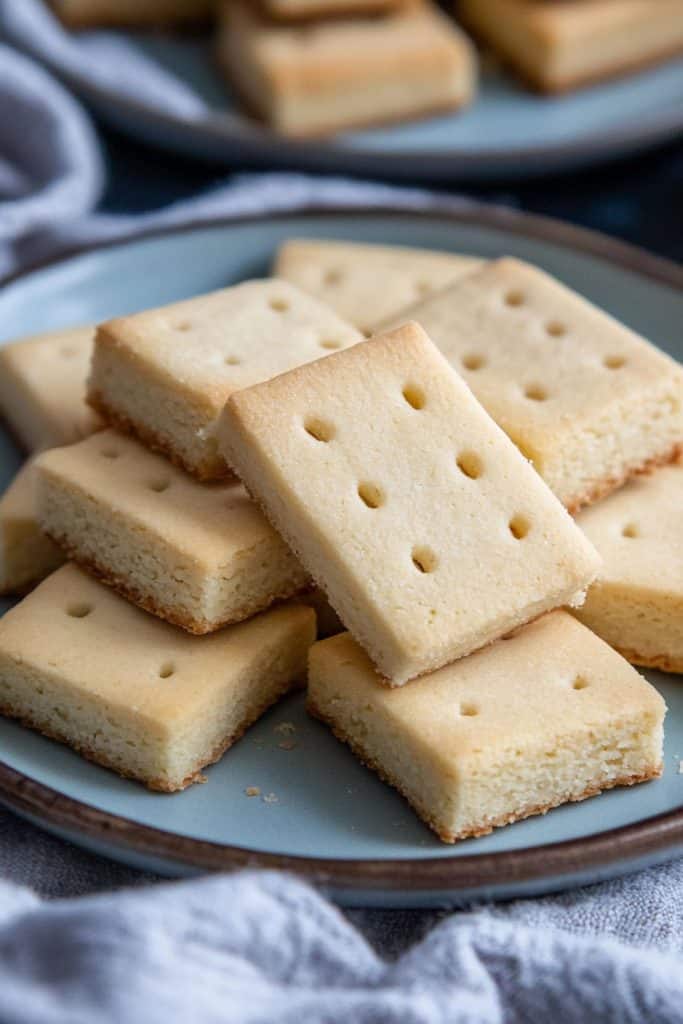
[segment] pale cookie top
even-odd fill
[[[661,400],[661,414],[680,418],[683,440],[683,367],[638,335],[536,267],[510,258],[493,261],[460,279],[455,285],[405,311],[393,321],[417,320],[459,372],[494,419],[530,458],[542,460],[543,453],[567,432],[576,433],[598,422],[605,407],[623,404],[631,418],[640,398],[647,398],[653,388],[665,388],[668,395]]]
[[[362,338],[359,332],[318,301],[286,282],[274,279],[252,281],[164,307],[109,321],[98,329],[96,344],[117,348],[174,388],[190,392],[195,400],[203,401],[212,415],[217,415],[232,392],[270,378],[301,364],[354,344]]]
[[[347,632],[316,644],[309,654],[328,696],[338,686],[341,701],[356,704],[372,735],[372,711],[376,707],[392,718],[400,735],[408,734],[440,757],[443,771],[456,779],[464,763],[483,763],[487,772],[495,770],[496,762],[518,752],[521,773],[525,761],[564,743],[563,738],[577,741],[573,752],[580,752],[580,735],[589,730],[609,731],[611,726],[621,727],[625,708],[630,717],[640,712],[644,732],[664,716],[665,703],[655,689],[617,653],[565,611],[556,611],[475,653],[402,688],[392,689],[380,685],[370,660]]]
[[[36,471],[40,478],[54,479],[62,486],[71,487],[84,496],[106,506],[115,514],[157,536],[210,571],[230,564],[240,553],[259,545],[281,545],[281,540],[239,483],[202,484],[131,438],[106,429],[75,445],[43,453],[36,462]]]
[[[290,89],[304,94],[333,88],[341,78],[353,83],[360,68],[368,82],[394,75],[398,80],[421,71],[428,75],[451,72],[454,65],[470,65],[473,60],[473,48],[466,35],[432,3],[409,2],[382,17],[368,18],[360,16],[324,20],[310,25],[289,25],[275,22],[260,13],[251,0],[233,0],[224,10],[232,26],[243,35],[250,59],[260,66],[267,86],[277,91]]]
[[[664,590],[683,596],[683,463],[662,468],[651,475],[637,478],[602,502],[584,511],[577,517],[577,521],[602,556],[604,565],[600,581],[658,591]]]
[[[100,418],[85,404],[86,383],[92,352],[94,328],[90,327],[68,329],[19,340],[0,348],[0,404],[4,387],[14,388],[14,381],[19,381],[28,392],[33,403],[40,412],[42,426],[39,448],[70,443],[90,434],[101,424]],[[27,419],[32,413],[28,407],[25,412]]]
[[[0,651],[20,664],[60,677],[65,687],[86,690],[107,703],[115,711],[146,716],[150,727],[162,730],[177,726],[183,719],[194,720],[198,713],[211,714],[214,698],[225,700],[226,688],[233,679],[236,683],[253,663],[263,664],[263,652],[270,644],[280,645],[315,619],[312,609],[287,604],[208,636],[194,637],[138,609],[73,566],[69,564],[53,574],[30,595],[0,619]],[[68,709],[68,691],[64,703]]]
[[[467,0],[465,11],[474,8],[478,18],[483,19],[487,16],[506,19],[518,32],[520,23],[536,35],[539,42],[549,48],[559,44],[568,45],[592,41],[596,35],[610,37],[613,33],[638,30],[654,20],[668,19],[681,12],[680,0],[659,0],[654,4],[649,0],[610,0],[609,4],[601,0],[565,0],[561,3],[546,3],[533,0]]]
[[[267,487],[276,520],[290,542],[300,540],[302,560],[308,538],[319,553],[320,565],[307,567],[329,591],[333,605],[352,592],[354,606],[372,634],[371,612],[390,627],[397,642],[418,652],[454,637],[473,637],[498,622],[519,621],[520,609],[541,611],[575,597],[596,575],[599,558],[547,486],[489,416],[418,325],[411,324],[231,397],[218,431],[227,459],[236,454],[237,469],[250,466],[249,484],[262,499]]]
[[[471,256],[428,250],[338,241],[306,239],[293,239],[281,245],[274,267],[275,275],[289,281],[325,302],[347,320],[363,331],[370,332],[388,318],[412,303],[440,290],[482,264],[481,260]]]

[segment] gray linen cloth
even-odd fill
[[[327,1024],[334,1021],[364,1024],[518,1024],[554,1020],[579,1024],[591,1021],[637,1024],[681,1021],[683,1014],[683,978],[681,972],[683,867],[679,864],[552,900],[532,901],[453,915],[436,926],[423,940],[392,962],[380,958],[355,928],[326,900],[294,878],[270,872],[248,872],[107,895],[43,903],[30,891],[0,883],[0,1020],[5,1024],[89,1024],[193,1022],[243,1024]]]
[[[0,1024],[94,1024],[114,1022],[307,1022],[530,1022],[557,1021],[671,1022],[683,1020],[683,865],[678,863],[569,894],[450,915],[352,911],[345,917],[314,891],[291,877],[255,872],[161,886],[152,878],[81,852],[0,811],[0,936]],[[103,186],[104,172],[95,133],[85,112],[44,66],[66,81],[71,67],[96,53],[88,63],[93,79],[141,91],[191,118],[202,109],[188,90],[114,37],[98,35],[70,40],[37,0],[0,0],[0,276],[80,244],[133,235],[150,227],[312,205],[400,205],[416,208],[466,205],[467,200],[438,198],[423,191],[287,175],[244,176],[199,198],[144,217],[117,217],[93,213]],[[64,897],[129,886],[115,895]],[[385,956],[376,953],[360,931],[371,938]],[[418,936],[437,921],[425,939]]]

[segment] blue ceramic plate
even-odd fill
[[[380,129],[343,134],[330,141],[293,141],[278,137],[240,114],[216,69],[208,40],[188,41],[162,35],[141,35],[128,37],[152,58],[186,80],[207,103],[212,112],[198,119],[185,119],[121,95],[114,89],[94,88],[85,74],[70,73],[68,82],[104,119],[146,143],[230,164],[273,166],[390,177],[396,179],[466,181],[550,173],[632,153],[680,134],[683,127],[683,60],[675,60],[653,69],[554,98],[530,93],[504,72],[484,70],[479,98],[467,111]]]
[[[683,752],[683,686],[675,678],[651,672],[650,677],[669,703],[665,773],[660,781],[609,793],[453,846],[443,845],[423,826],[400,796],[360,765],[322,725],[305,717],[300,696],[291,698],[273,710],[208,773],[208,783],[174,796],[155,795],[83,760],[67,749],[7,721],[0,721],[0,799],[29,818],[81,844],[129,862],[173,874],[249,863],[287,866],[321,883],[343,901],[392,905],[432,905],[474,895],[509,895],[541,891],[600,878],[669,857],[683,846],[683,776],[677,772]],[[506,252],[542,265],[680,358],[683,311],[683,273],[675,267],[601,237],[514,213],[470,206],[462,215],[425,215],[387,212],[309,213],[203,227],[87,252],[19,277],[0,292],[0,336],[4,338],[91,321],[175,300],[266,272],[279,241],[294,236],[315,236],[432,247],[492,257]],[[21,459],[10,438],[0,433],[0,478],[8,481]],[[283,751],[276,726],[284,720],[296,723],[298,745]],[[258,786],[265,799],[245,797],[249,786]]]

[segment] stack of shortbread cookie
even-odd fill
[[[454,841],[614,786],[647,780],[661,773],[664,703],[628,662],[683,670],[683,467],[683,370],[669,357],[538,269],[524,263],[347,243],[292,240],[278,252],[274,276],[85,329],[15,343],[0,351],[0,405],[9,424],[33,453],[48,448],[23,473],[24,511],[16,514],[11,493],[0,505],[4,589],[18,589],[50,573],[61,557],[70,559],[0,621],[0,710],[154,789],[176,790],[196,780],[266,708],[304,678],[308,658],[309,709],[406,798],[444,840]],[[315,643],[314,582],[349,630]],[[53,387],[41,387],[51,366]]]
[[[517,0],[457,0],[440,6],[437,0],[143,0],[49,0],[68,27],[126,26],[131,27],[169,26],[179,28],[215,18],[217,24],[216,59],[245,107],[282,135],[311,136],[413,119],[467,107],[476,94],[478,78],[476,51],[467,31],[534,88],[551,93],[610,78],[669,58],[683,50],[683,7],[679,0]],[[460,22],[448,16],[449,6]]]
[[[526,82],[534,88],[547,93],[561,92],[621,75],[654,64],[680,52],[683,47],[683,5],[677,0],[571,0],[456,0],[455,9],[465,26]]]
[[[245,105],[281,133],[298,136],[324,133],[414,118],[463,107],[472,100],[476,86],[476,56],[468,38],[433,0],[266,0],[260,5],[252,0],[223,0],[218,48],[220,62]]]

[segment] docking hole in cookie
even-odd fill
[[[463,356],[462,363],[465,368],[470,371],[476,371],[484,367],[486,363],[485,357],[476,353],[470,353]]]
[[[524,301],[524,294],[518,290],[511,290],[506,293],[504,298],[505,304],[511,307],[519,307],[523,305]]]
[[[380,488],[373,484],[363,482],[358,487],[358,494],[363,503],[370,509],[375,509],[384,504],[384,496]]]
[[[587,680],[581,675],[577,675],[574,679],[572,683],[572,688],[575,690],[582,690],[587,688],[589,684]]]
[[[457,459],[457,466],[464,475],[471,479],[477,479],[482,475],[483,469],[483,464],[478,455],[473,452],[462,452]]]
[[[520,540],[526,537],[530,529],[530,521],[524,516],[520,515],[516,515],[509,521],[509,530],[515,539]]]
[[[617,355],[609,355],[604,358],[603,363],[606,368],[614,370],[621,368],[626,364],[626,360],[623,356]]]
[[[425,393],[417,386],[409,384],[405,386],[402,393],[405,400],[413,409],[420,410],[424,408],[426,401]]]
[[[269,303],[271,309],[276,312],[286,312],[289,308],[289,304],[286,300],[279,298],[272,298]]]
[[[478,707],[474,704],[470,702],[465,702],[460,705],[459,712],[461,716],[466,717],[472,717],[477,716],[479,712]]]
[[[307,433],[318,442],[326,443],[333,439],[335,431],[332,425],[318,418],[307,418],[304,423],[304,428]]]
[[[78,602],[69,605],[67,608],[67,613],[70,617],[77,618],[86,618],[93,610],[93,606],[86,602]]]
[[[175,666],[170,662],[166,662],[160,667],[159,672],[159,678],[166,679],[172,676],[175,672]]]
[[[537,384],[531,384],[526,387],[525,392],[525,397],[530,400],[541,402],[547,400],[549,396],[545,388]]]
[[[148,486],[153,491],[157,493],[162,493],[166,491],[170,486],[170,480],[166,478],[151,481]]]
[[[413,548],[411,555],[412,561],[417,570],[425,575],[431,573],[436,569],[437,563],[437,558],[435,553],[429,547],[423,546]]]
[[[560,337],[565,335],[567,331],[565,325],[558,321],[551,321],[546,324],[546,333],[551,336],[556,337]]]

